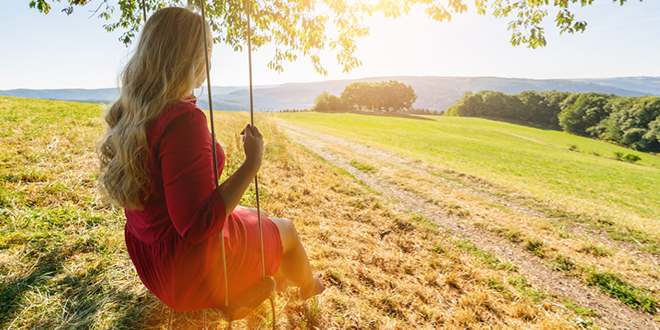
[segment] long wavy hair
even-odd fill
[[[121,89],[119,98],[106,110],[105,117],[108,127],[99,144],[100,172],[99,180],[102,192],[117,204],[130,209],[142,209],[143,202],[147,199],[150,180],[148,169],[150,158],[147,137],[147,130],[168,106],[189,95],[205,76],[205,57],[204,28],[211,29],[202,17],[190,9],[173,7],[159,10],[150,17],[144,27],[135,51],[121,74]],[[209,48],[212,42],[211,33],[207,33]]]

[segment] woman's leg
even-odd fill
[[[319,275],[313,276],[308,257],[301,242],[294,224],[291,220],[280,218],[269,218],[278,226],[283,247],[283,253],[278,272],[279,274],[275,274],[275,278],[279,279],[280,287],[287,284],[282,283],[282,275],[300,288],[299,296],[301,300],[305,300],[321,293],[325,290],[325,285]]]
[[[285,276],[279,268],[278,271],[272,276],[276,283],[275,287],[275,291],[279,292],[286,291],[289,287],[294,286],[295,286],[295,283],[294,283]]]
[[[256,208],[244,207],[244,208],[253,213],[256,215],[257,214],[257,210]],[[261,217],[269,217],[267,213],[263,210],[260,210]]]

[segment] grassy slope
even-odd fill
[[[326,273],[329,287],[324,295],[305,304],[295,301],[295,289],[278,296],[280,329],[375,328],[429,329],[446,328],[566,329],[590,323],[583,312],[529,285],[516,269],[477,249],[468,242],[456,241],[435,229],[417,216],[392,209],[389,203],[302,149],[292,144],[273,126],[264,121],[261,127],[267,142],[262,178],[264,208],[276,216],[287,216],[295,221],[316,270]],[[0,97],[0,328],[23,329],[46,328],[84,329],[121,329],[164,328],[169,310],[142,286],[124,248],[122,212],[102,201],[96,189],[94,144],[103,131],[100,105]],[[218,114],[216,129],[228,156],[227,173],[241,163],[238,132],[247,119],[244,115]],[[203,313],[174,313],[174,328],[200,328]],[[265,327],[269,322],[269,313],[260,311],[241,324],[247,328]],[[242,201],[249,206],[253,202],[249,193]],[[211,327],[222,326],[221,322],[213,321]]]
[[[567,210],[615,221],[622,225],[654,234],[660,234],[660,189],[660,157],[636,152],[599,141],[576,136],[562,132],[512,124],[505,122],[474,118],[442,117],[425,117],[429,120],[349,114],[287,113],[280,117],[302,126],[368,143],[412,157],[440,165],[449,169],[478,176],[535,197]],[[637,165],[614,160],[614,152],[633,153],[641,156],[642,160]],[[577,151],[569,151],[571,145],[577,146]]]

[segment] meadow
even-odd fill
[[[378,123],[370,116],[345,115],[291,114],[278,116],[257,115],[256,120],[265,136],[265,157],[259,181],[262,188],[262,207],[273,216],[290,218],[295,222],[315,270],[324,273],[328,287],[324,294],[303,303],[297,301],[295,288],[277,295],[278,329],[595,329],[602,325],[599,313],[577,302],[548,291],[501,256],[483,250],[473,243],[442,228],[417,212],[365,184],[362,180],[292,140],[278,122],[281,119],[357,139],[427,161],[413,166],[430,169],[431,180],[418,173],[395,168],[381,160],[355,155],[351,166],[367,176],[385,176],[442,206],[443,199],[462,194],[436,182],[437,178],[467,185],[477,182],[496,195],[518,187],[530,196],[520,195],[520,201],[539,207],[550,206],[542,195],[532,195],[542,189],[541,178],[521,184],[511,178],[519,177],[507,171],[507,174],[493,174],[475,164],[487,162],[480,156],[464,163],[450,158],[460,154],[458,143],[462,123],[480,122],[453,121],[453,134],[447,133],[442,141],[423,142],[421,135],[436,125],[436,132],[452,130],[433,121],[385,118],[391,129],[378,135]],[[100,196],[96,180],[98,169],[95,145],[104,130],[103,105],[0,97],[0,329],[166,329],[169,309],[143,287],[123,245],[124,212]],[[615,291],[631,301],[630,306],[644,315],[657,315],[657,270],[646,262],[625,257],[627,249],[591,242],[543,219],[530,219],[478,196],[459,196],[443,213],[453,221],[469,221],[476,229],[511,237],[512,244],[526,245],[525,254],[543,254],[542,262],[574,266],[566,271],[586,281],[601,281],[617,285],[629,291]],[[583,152],[569,151],[564,143],[575,143],[570,136],[548,147],[549,142],[536,143],[556,151],[552,154],[570,161],[588,161],[598,170],[598,162],[610,164],[619,173],[641,169],[651,180],[658,180],[656,161],[646,154],[638,165],[619,162],[604,157],[618,148],[584,141],[577,144]],[[227,154],[226,177],[243,161],[238,133],[249,118],[241,113],[216,113],[216,133]],[[173,312],[173,329],[200,329],[206,324],[215,329],[226,326],[213,312]],[[514,147],[519,135],[525,141],[540,139],[530,128],[483,120],[484,126],[500,127],[500,136]],[[266,328],[273,324],[267,305],[237,325],[245,329]],[[622,233],[635,223],[619,220],[616,212],[635,208],[611,201],[612,233]],[[570,213],[571,203],[560,204],[547,212],[562,212],[553,222],[580,220],[587,215]],[[653,225],[635,227],[641,248],[652,249]],[[406,137],[415,142],[416,148],[395,144],[394,128],[410,127]],[[509,150],[510,166],[503,161],[497,166],[524,171],[523,156]],[[485,128],[473,127],[464,140],[469,144]],[[254,194],[249,190],[241,204],[254,207]],[[652,195],[640,201],[647,201],[649,212],[658,212]],[[473,150],[487,155],[491,146],[472,145]],[[553,188],[552,193],[561,196],[568,188]],[[595,262],[605,265],[605,270],[587,267]],[[453,152],[439,157],[439,146]],[[637,218],[646,214],[641,211],[632,212]],[[490,185],[485,180],[492,180],[503,186]],[[634,201],[634,197],[624,196],[619,199]],[[615,186],[606,191],[616,194]],[[359,120],[364,127],[355,129]],[[578,197],[588,199],[593,193]]]
[[[449,170],[473,175],[531,196],[560,209],[614,222],[624,227],[660,237],[660,171],[660,156],[642,153],[603,142],[541,127],[477,118],[422,116],[407,118],[350,114],[324,114],[307,112],[281,114],[281,118],[297,125],[359,141],[433,164]],[[642,158],[637,164],[616,160],[616,152],[637,155]]]

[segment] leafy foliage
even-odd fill
[[[561,111],[559,115],[559,122],[562,128],[568,132],[580,135],[589,135],[588,129],[598,123],[609,115],[609,111],[605,106],[611,96],[601,93],[588,93],[586,94],[580,94],[575,102]]]
[[[481,91],[477,93],[468,92],[464,93],[454,106],[447,110],[447,115],[451,116],[484,117],[519,120],[552,127],[559,127],[557,115],[561,112],[563,103],[571,94],[566,92],[550,91],[545,92],[525,91],[516,95],[510,95],[494,91]]]
[[[346,86],[341,94],[341,99],[347,107],[357,110],[366,110],[386,112],[394,112],[411,109],[413,104],[417,98],[412,86],[393,80],[375,83],[359,82],[352,83]]]
[[[324,91],[315,98],[315,104],[311,110],[319,112],[339,112],[343,111],[347,108],[340,98],[334,95],[332,95],[328,92]]]
[[[641,160],[641,157],[637,156],[639,155],[631,154],[627,154],[627,155],[623,157],[623,160],[633,163],[634,163]]]
[[[446,112],[448,116],[485,117],[518,120],[555,128],[560,128],[573,134],[606,140],[641,151],[652,152],[660,152],[660,97],[653,96],[637,97],[622,97],[600,93],[574,93],[551,91],[544,92],[528,91],[513,95],[490,91],[481,91],[477,93],[467,92]],[[631,154],[625,157],[622,153],[615,156],[620,160],[625,160],[634,163],[637,156]]]
[[[362,64],[353,54],[357,48],[355,39],[368,35],[370,29],[361,23],[366,16],[381,13],[386,17],[395,18],[409,13],[414,5],[423,6],[430,19],[449,22],[454,14],[466,12],[469,6],[462,0],[433,1],[423,0],[385,0],[372,3],[356,0],[293,1],[289,0],[251,0],[251,17],[254,22],[252,44],[255,49],[269,43],[276,45],[275,53],[267,67],[282,72],[284,61],[294,61],[301,55],[309,57],[317,72],[326,74],[319,55],[322,50],[329,48],[336,52],[337,61],[346,73]],[[512,33],[510,41],[512,45],[524,44],[531,48],[546,46],[545,31],[541,26],[542,21],[553,11],[557,11],[555,22],[561,33],[584,32],[588,23],[576,19],[569,6],[577,4],[584,6],[593,4],[593,0],[559,0],[552,3],[548,0],[511,1],[507,0],[477,0],[473,6],[479,14],[486,15],[489,10],[494,17],[513,17],[507,27]],[[246,20],[246,0],[207,0],[205,9],[216,35],[215,42],[228,44],[236,50],[241,50],[247,37]],[[124,30],[120,42],[130,44],[144,23],[142,0],[119,0],[117,8],[105,0],[95,11],[98,16],[112,22],[104,25],[106,31]],[[73,13],[73,6],[83,6],[91,2],[87,0],[30,0],[29,6],[47,15],[51,9],[51,3],[62,2],[69,4],[67,14]],[[167,6],[200,5],[201,0],[143,0],[148,14]],[[614,0],[622,5],[627,0]]]
[[[345,87],[340,98],[325,91],[316,97],[314,107],[310,110],[321,112],[341,112],[349,110],[365,110],[381,112],[394,112],[407,111],[411,113],[432,114],[427,110],[416,110],[411,108],[417,97],[412,87],[397,81],[392,80],[375,83],[361,82],[351,83]]]

